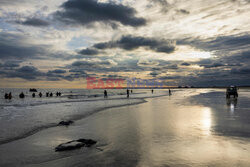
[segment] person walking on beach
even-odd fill
[[[170,88],[169,90],[169,95],[172,95]]]
[[[129,98],[129,89],[127,89],[127,98]]]
[[[25,98],[25,96],[23,92],[18,96],[21,98]]]
[[[32,96],[34,99],[36,95],[35,94],[34,92],[32,95]]]
[[[42,97],[42,93],[40,91],[39,95],[40,99]]]
[[[153,95],[154,90],[152,89],[151,91]]]
[[[6,92],[4,97],[6,98],[4,99],[9,99],[9,96]]]
[[[107,92],[108,91],[104,90],[104,98],[107,98],[108,97]]]
[[[53,97],[53,93],[51,91],[50,96],[51,97]]]
[[[131,90],[131,95],[133,92],[131,88]]]
[[[11,100],[12,98],[12,96],[11,91],[8,95],[8,99]]]

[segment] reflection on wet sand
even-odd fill
[[[226,102],[224,92],[217,90],[197,90],[192,99],[188,98],[193,90],[184,90],[181,92],[176,92],[170,97],[162,97],[151,99],[147,99],[148,102],[139,105],[108,109],[78,122],[72,127],[57,130],[50,129],[32,136],[25,142],[17,143],[19,150],[12,150],[18,156],[14,157],[7,157],[11,163],[13,159],[21,161],[26,160],[33,156],[32,152],[38,152],[36,146],[27,144],[36,141],[44,141],[44,143],[40,143],[39,147],[43,148],[48,148],[46,141],[71,139],[75,139],[83,137],[98,140],[97,146],[101,151],[95,149],[89,150],[80,150],[73,152],[61,154],[46,152],[39,153],[36,155],[45,155],[51,159],[55,158],[55,161],[50,161],[40,160],[46,162],[46,166],[54,166],[58,167],[69,166],[106,166],[115,167],[119,166],[130,167],[149,167],[186,166],[190,167],[197,166],[225,166],[229,167],[250,165],[250,142],[248,134],[249,130],[249,122],[250,118],[248,98],[231,99]],[[0,151],[5,151],[12,147],[16,147],[14,143],[4,149],[0,147]],[[59,143],[50,143],[49,147],[52,148]],[[24,151],[28,149],[33,151],[29,154]]]
[[[211,109],[207,107],[201,107],[201,111],[203,116],[202,116],[201,120],[202,124],[202,133],[206,135],[210,135],[211,127],[211,120],[212,122],[211,118],[212,120],[211,115]]]
[[[229,109],[230,114],[233,115],[234,115],[235,109],[237,105],[238,102],[238,98],[227,98],[226,101],[227,101],[227,105]]]

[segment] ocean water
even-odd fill
[[[96,99],[93,104],[88,104],[84,102],[56,103],[52,103],[50,107],[54,111],[49,111],[48,105],[28,106],[33,108],[30,114],[36,112],[35,108],[39,106],[41,110],[40,119],[45,116],[47,122],[58,116],[58,119],[71,117],[80,118],[87,106],[95,106],[104,105],[109,106],[104,110],[94,110],[93,114],[88,115],[77,121],[71,126],[67,127],[55,127],[45,129],[26,138],[0,145],[0,166],[23,166],[38,167],[43,166],[66,167],[70,166],[79,167],[83,166],[96,167],[115,167],[119,166],[130,167],[197,167],[203,166],[230,167],[246,167],[250,166],[250,102],[250,89],[239,89],[239,99],[226,99],[225,94],[225,89],[181,89],[174,90],[172,96],[168,96],[168,93],[164,90],[158,90],[154,93],[155,98],[142,98],[142,96],[147,97],[153,97],[149,90],[138,90],[132,99],[127,99],[122,95],[114,95],[112,100],[103,100]],[[80,138],[89,138],[97,141],[96,145],[90,148],[85,148],[64,152],[55,152],[54,148],[60,144]],[[122,107],[109,107],[115,104]]]
[[[155,90],[153,95],[150,90],[134,90],[129,99],[127,99],[126,90],[124,89],[113,89],[108,90],[108,98],[104,100],[103,94],[103,90],[69,89],[38,89],[38,91],[35,98],[32,97],[32,93],[27,89],[0,89],[0,144],[6,143],[12,141],[28,136],[46,128],[57,126],[58,123],[63,120],[78,120],[95,113],[103,109],[108,108],[141,103],[145,102],[144,98],[166,95],[169,92],[165,91]],[[13,97],[11,100],[4,99],[4,94],[11,92]],[[46,92],[53,92],[54,96],[52,97],[46,97]],[[22,91],[25,95],[25,99],[20,99],[19,95]],[[59,97],[55,96],[55,92],[61,92],[63,96]],[[42,98],[38,97],[38,92],[42,92],[43,96]]]

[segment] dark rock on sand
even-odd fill
[[[60,126],[68,126],[74,123],[73,121],[62,121],[57,124]]]
[[[67,151],[81,148],[82,147],[90,147],[98,142],[95,141],[90,139],[81,139],[77,140],[69,141],[69,142],[58,145],[55,149],[56,152],[61,151]]]

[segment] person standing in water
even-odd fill
[[[154,90],[152,89],[151,91],[153,95]]]
[[[18,96],[21,98],[25,98],[25,96],[23,92]]]
[[[129,89],[127,89],[127,98],[129,98]]]
[[[11,100],[12,98],[12,96],[11,91],[8,95],[8,99]]]
[[[4,97],[6,98],[4,99],[7,99],[9,98],[9,96],[6,92]]]
[[[172,95],[170,88],[169,90],[169,95]]]
[[[108,91],[104,90],[104,98],[107,98],[108,97],[107,92]]]
[[[32,95],[32,96],[34,99],[36,95],[35,94],[34,92]]]
[[[40,99],[42,97],[42,93],[40,91],[39,95]]]

